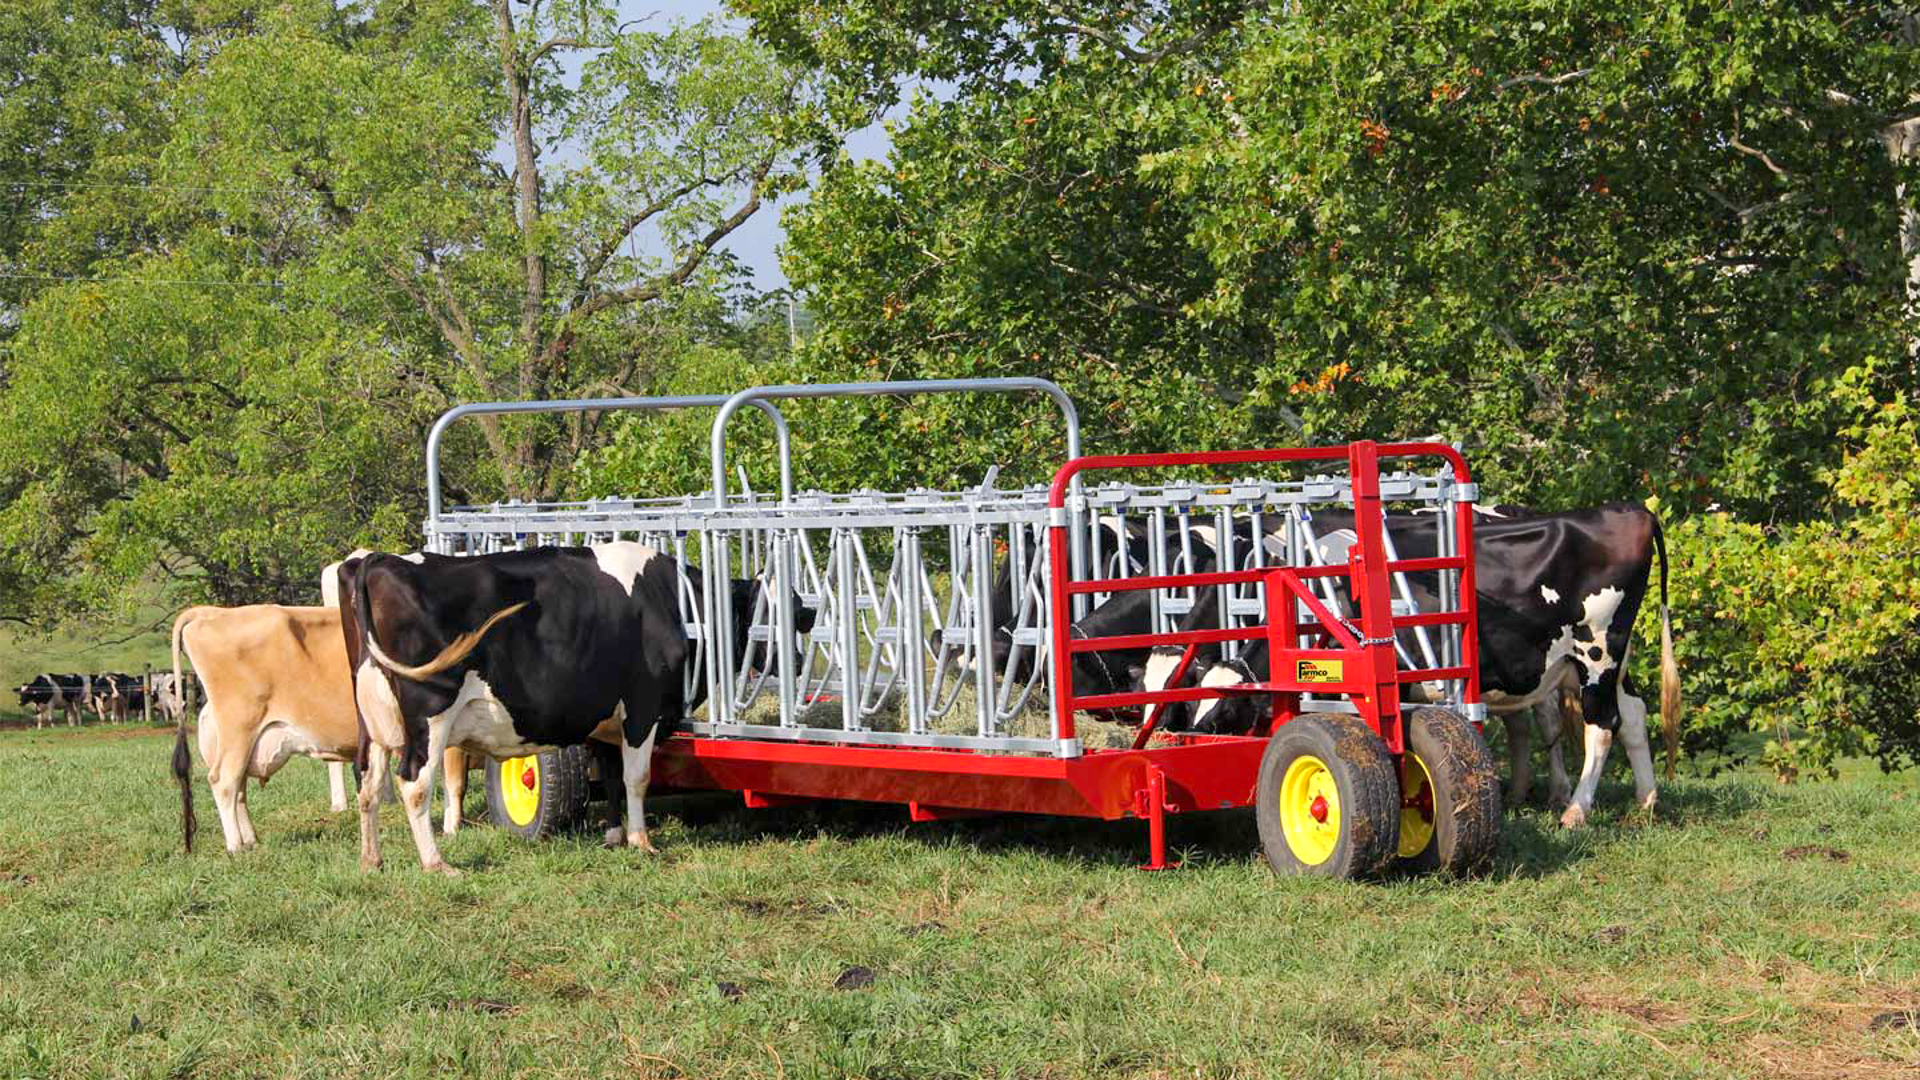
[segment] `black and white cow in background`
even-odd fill
[[[637,543],[619,542],[584,548],[545,548],[460,558],[426,555],[418,565],[379,553],[350,564],[355,589],[341,598],[357,635],[354,677],[369,776],[361,791],[363,866],[378,867],[377,798],[390,754],[399,754],[402,802],[425,870],[452,873],[440,856],[428,816],[431,768],[448,745],[503,759],[598,739],[620,743],[626,799],[625,844],[651,852],[643,807],[654,744],[682,714],[681,674],[689,648],[678,606],[679,571],[674,559]]]
[[[90,689],[86,676],[62,674],[42,674],[17,688],[20,706],[34,706],[36,713],[36,728],[43,728],[56,713],[65,712],[69,726],[77,726],[80,721],[81,708]]]
[[[1569,681],[1576,685],[1584,724],[1586,760],[1561,822],[1569,828],[1585,823],[1615,733],[1626,746],[1639,804],[1651,810],[1657,798],[1646,724],[1647,710],[1625,671],[1633,626],[1649,582],[1653,557],[1661,559],[1662,715],[1670,755],[1678,737],[1680,693],[1667,610],[1665,540],[1655,517],[1638,504],[1622,503],[1565,513],[1532,513],[1503,507],[1505,514],[1475,519],[1475,569],[1479,608],[1479,649],[1482,692],[1489,712],[1506,717],[1538,705],[1557,718],[1557,696]],[[1190,722],[1194,730],[1237,731],[1250,729],[1266,701],[1242,697],[1195,703]],[[1189,678],[1197,685],[1228,685],[1267,678],[1265,647],[1256,642],[1235,662],[1196,662]],[[1391,516],[1387,524],[1401,559],[1437,555],[1434,523],[1429,517]],[[1318,514],[1323,560],[1341,562],[1353,540],[1350,515]],[[1436,574],[1410,574],[1418,608],[1434,610]],[[1508,723],[1514,751],[1526,752],[1526,726]],[[1209,617],[1198,605],[1188,621]],[[1419,684],[1408,684],[1409,696],[1419,695]],[[1410,643],[1411,631],[1401,631],[1403,643]]]
[[[183,678],[178,680],[172,672],[157,672],[152,676],[151,691],[155,708],[167,724],[178,726],[179,720],[187,705]]]
[[[131,715],[143,707],[145,699],[145,687],[142,677],[126,673],[115,672],[92,677],[92,706],[97,717],[105,722],[125,723]]]
[[[1072,663],[1076,696],[1125,692],[1139,688],[1143,667],[1150,662],[1148,649],[1114,649],[1075,654]],[[1153,633],[1152,592],[1141,590],[1115,592],[1070,627],[1071,637],[1090,638]],[[1148,522],[1136,519],[1122,527],[1118,518],[1104,517],[1100,523],[1107,540],[1102,552],[1105,577],[1137,576],[1148,572],[1150,535]],[[1218,539],[1215,525],[1204,523],[1183,524],[1170,518],[1165,525],[1171,573],[1207,573],[1216,568]],[[996,673],[1004,672],[1013,658],[1013,589],[1009,563],[1003,561],[993,587],[994,628],[991,659]],[[1236,552],[1248,551],[1252,528],[1244,519],[1235,523]],[[1025,650],[1019,658],[1014,677],[1022,682],[1030,676],[1036,650]],[[1189,536],[1188,552],[1180,551],[1180,535],[1184,530]],[[1212,589],[1200,589],[1202,598],[1215,595]],[[1120,551],[1125,550],[1126,563],[1120,563]],[[1109,714],[1102,718],[1117,719],[1119,714]]]

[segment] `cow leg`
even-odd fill
[[[220,720],[210,709],[202,711],[198,726],[197,742],[201,757],[207,766],[207,778],[221,823],[226,850],[231,854],[242,851],[242,835],[238,825],[236,781],[244,784],[245,754],[224,755],[219,736]],[[229,756],[237,758],[229,762]]]
[[[413,780],[401,779],[399,785],[402,804],[419,854],[423,871],[457,877],[460,872],[445,863],[438,848],[431,820],[431,796],[438,767],[445,753],[446,725],[441,724],[430,727],[427,760]]]
[[[379,823],[378,818],[382,792],[386,786],[389,754],[385,748],[373,743],[367,750],[368,764],[357,795],[357,801],[360,813],[362,846],[361,864],[364,871],[378,870],[382,864],[378,838]]]
[[[252,823],[248,801],[248,778],[243,769],[240,776],[236,792],[235,815],[239,830],[242,850],[250,850],[257,846],[257,837]]]
[[[1584,729],[1585,751],[1582,774],[1571,801],[1562,816],[1562,825],[1567,828],[1577,828],[1584,824],[1593,804],[1598,785],[1612,743],[1612,731],[1589,723]]]
[[[624,844],[622,797],[623,785],[623,767],[617,742],[611,744],[596,740],[587,744],[595,757],[596,768],[600,776],[605,803],[604,818],[606,827],[604,837],[607,846],[619,846]]]
[[[1635,782],[1636,801],[1645,810],[1652,811],[1657,801],[1657,794],[1646,724],[1648,711],[1643,700],[1624,689],[1624,679],[1617,691],[1617,700],[1620,719],[1619,736],[1626,752]]]
[[[345,776],[346,767],[344,762],[330,761],[326,763],[329,777],[330,809],[334,813],[346,812],[349,807],[346,791]]]
[[[244,810],[240,802],[246,780],[244,755],[228,755],[209,759],[208,780],[221,822],[226,848],[229,854],[237,854],[253,845],[250,826],[242,826]]]
[[[448,836],[457,832],[461,822],[468,775],[469,762],[466,753],[458,747],[448,747],[444,753],[442,770],[445,789],[445,800],[442,832]]]
[[[1531,726],[1529,713],[1526,709],[1502,714],[1510,761],[1510,779],[1506,794],[1505,806],[1512,807],[1524,805],[1531,790]]]
[[[1549,788],[1548,809],[1564,810],[1570,802],[1572,786],[1566,769],[1564,747],[1568,738],[1564,719],[1555,715],[1551,717],[1557,726],[1551,729],[1551,738],[1548,746]]]
[[[650,841],[644,815],[644,797],[650,778],[651,763],[658,725],[651,725],[641,745],[636,748],[622,742],[621,748],[624,782],[626,789],[626,844],[649,854],[658,853]]]

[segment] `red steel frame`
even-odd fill
[[[1053,641],[1049,659],[1054,709],[1061,739],[1075,738],[1074,711],[1145,705],[1150,709],[1132,749],[1092,750],[1074,758],[989,754],[976,751],[674,736],[655,753],[654,784],[677,790],[740,790],[749,806],[773,806],[796,800],[829,799],[901,803],[917,821],[995,811],[1116,819],[1135,816],[1149,821],[1150,869],[1166,869],[1165,814],[1252,806],[1258,766],[1271,730],[1298,715],[1302,692],[1345,694],[1396,756],[1404,749],[1399,687],[1414,680],[1463,679],[1469,705],[1480,700],[1471,505],[1459,505],[1454,556],[1391,561],[1386,558],[1378,463],[1382,457],[1435,456],[1451,463],[1458,483],[1471,482],[1466,462],[1452,447],[1436,443],[1377,444],[1363,441],[1339,447],[1077,457],[1053,477],[1049,505],[1062,509],[1074,476],[1094,470],[1345,460],[1351,481],[1357,535],[1346,566],[1290,567],[1079,581],[1070,578],[1066,524],[1055,521],[1048,530]],[[1269,621],[1265,627],[1083,638],[1070,635],[1070,597],[1077,594],[1253,582],[1265,580]],[[1271,679],[1261,684],[1078,696],[1071,685],[1071,656],[1088,651],[1169,645],[1186,647],[1173,683],[1177,683],[1201,644],[1264,637],[1269,641]],[[1246,693],[1271,693],[1273,708],[1267,726],[1247,736],[1175,734],[1150,747],[1148,742],[1166,703]],[[1459,589],[1455,612],[1393,616],[1389,577],[1393,571],[1457,570]],[[1464,626],[1460,666],[1437,669],[1400,669],[1392,640],[1396,628],[1452,623]],[[1305,584],[1310,577],[1348,576],[1358,628],[1330,613]],[[1314,622],[1301,626],[1293,599],[1305,604]]]

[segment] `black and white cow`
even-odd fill
[[[104,722],[125,723],[132,713],[141,709],[145,699],[145,687],[141,677],[117,672],[91,676],[91,705],[97,717]]]
[[[1679,682],[1667,612],[1665,540],[1655,517],[1638,504],[1622,503],[1565,513],[1534,513],[1511,508],[1475,520],[1475,570],[1479,607],[1479,658],[1483,697],[1491,714],[1507,716],[1539,705],[1557,718],[1557,696],[1569,680],[1577,687],[1585,735],[1586,761],[1561,821],[1569,828],[1585,823],[1615,733],[1626,746],[1639,804],[1651,810],[1657,797],[1646,725],[1647,711],[1625,669],[1633,626],[1648,586],[1655,555],[1661,563],[1663,724],[1670,748],[1678,738]],[[1263,698],[1233,697],[1193,704],[1190,729],[1226,732],[1250,730],[1266,705]],[[1188,674],[1195,685],[1219,686],[1267,678],[1265,645],[1255,642],[1234,662],[1219,662],[1217,650]],[[1433,520],[1416,516],[1392,516],[1386,522],[1400,558],[1429,558],[1437,553]],[[1341,562],[1353,541],[1350,516],[1330,513],[1317,516],[1323,560]],[[1433,610],[1436,574],[1410,574],[1417,608]],[[1510,743],[1523,752],[1525,728],[1509,724]],[[1174,665],[1163,652],[1149,666],[1169,674]],[[1197,605],[1188,623],[1207,626],[1208,613]],[[1421,687],[1410,683],[1408,695],[1418,697]],[[1401,631],[1403,642],[1410,646],[1411,631]]]
[[[63,674],[41,674],[17,688],[20,706],[33,706],[36,713],[36,728],[42,728],[57,713],[64,712],[71,727],[79,724],[81,707],[90,691],[86,676]]]
[[[183,678],[177,677],[171,672],[156,672],[152,677],[151,691],[155,708],[159,711],[167,724],[177,726],[181,716],[187,708],[186,684]]]
[[[643,808],[654,744],[682,714],[681,672],[689,648],[678,606],[679,571],[674,559],[637,543],[619,542],[584,548],[546,548],[461,558],[426,555],[417,565],[389,555],[371,554],[352,566],[354,589],[343,593],[343,630],[360,638],[350,645],[369,776],[361,791],[363,866],[378,867],[377,810],[389,754],[398,754],[402,799],[424,869],[452,874],[438,852],[428,814],[432,765],[449,745],[502,759],[599,739],[620,744],[626,795],[625,844],[651,852]]]

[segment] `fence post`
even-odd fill
[[[152,708],[153,686],[152,666],[149,662],[145,667],[142,698],[143,722],[150,726],[152,722]]]

